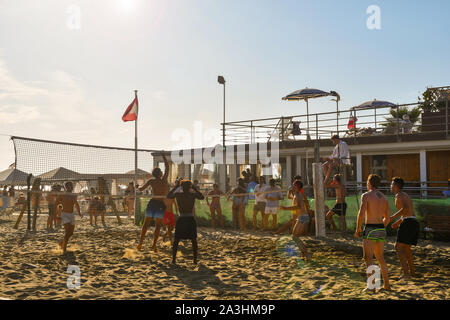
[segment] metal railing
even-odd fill
[[[417,119],[394,117],[391,113],[398,116],[405,107],[409,110],[414,107],[418,107],[421,103],[398,104],[394,108],[385,106],[360,109],[352,108],[347,110],[309,114],[297,115],[227,122],[225,124],[225,140],[227,145],[261,143],[273,141],[285,141],[329,139],[331,135],[336,134],[343,137],[391,136],[414,135],[443,133],[447,139],[449,137],[450,121],[449,101],[447,99],[445,108],[437,112],[429,112],[421,110]]]

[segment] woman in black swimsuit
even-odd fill
[[[175,235],[173,243],[173,258],[172,263],[175,264],[179,241],[182,239],[190,239],[193,246],[194,264],[197,264],[197,254],[198,250],[197,237],[197,226],[193,211],[195,199],[203,200],[204,196],[198,190],[189,180],[185,180],[179,181],[178,179],[173,189],[169,191],[167,198],[172,199],[176,198],[180,215],[176,222],[175,231]]]

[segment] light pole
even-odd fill
[[[225,84],[226,82],[223,76],[218,76],[218,82],[219,84],[223,84],[223,122],[222,126],[223,144],[223,148],[225,148]]]
[[[226,82],[223,76],[218,76],[218,83],[223,85],[223,114],[222,133],[223,139],[222,143],[223,151],[223,180],[224,178],[223,185],[223,190],[227,191],[227,172],[226,168],[225,143],[225,82]]]

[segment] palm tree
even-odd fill
[[[409,120],[413,126],[420,120],[421,111],[421,107],[415,107],[411,109],[407,109],[409,108],[405,106],[403,107],[395,108],[391,108],[390,112],[391,118],[385,118],[387,122],[379,124],[385,127],[384,133],[389,134],[395,133],[397,128],[397,119],[402,119],[409,118]]]

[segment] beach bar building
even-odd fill
[[[424,96],[432,98],[427,101],[405,104],[376,104],[362,108],[353,107],[346,110],[309,114],[309,128],[306,128],[307,115],[282,116],[277,118],[242,120],[225,123],[226,164],[214,164],[215,180],[224,190],[236,185],[236,181],[243,169],[250,167],[253,174],[278,177],[283,187],[291,185],[293,175],[301,175],[306,185],[312,186],[312,164],[331,155],[334,147],[330,139],[332,134],[338,134],[349,146],[351,164],[340,167],[350,191],[360,192],[366,189],[365,181],[370,173],[378,173],[384,182],[383,188],[388,188],[392,177],[399,176],[404,178],[408,192],[419,197],[441,197],[443,190],[447,188],[450,175],[450,87],[428,88]],[[176,151],[180,154],[190,154],[190,161],[179,162],[172,159],[171,179],[174,180],[177,176],[201,180],[202,169],[212,164],[203,158],[196,156],[208,152],[207,148]],[[277,161],[266,166],[259,151],[256,157],[251,155],[251,151],[264,149],[271,150],[273,144],[278,146]],[[154,167],[162,162],[162,158],[154,153]]]

